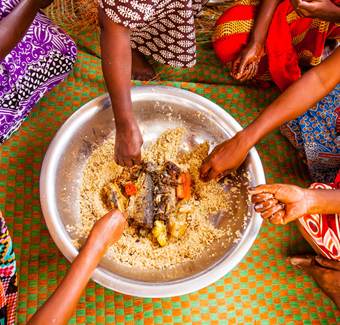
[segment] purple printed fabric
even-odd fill
[[[58,27],[42,12],[38,12],[34,20],[26,34],[19,44],[0,62],[0,145],[10,137],[12,133],[18,129],[36,103],[48,92],[62,81],[71,72],[77,56],[77,49],[75,44],[72,39],[68,36]],[[21,0],[0,0],[0,20],[7,16]]]

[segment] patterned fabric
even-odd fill
[[[325,256],[330,259],[336,260],[340,260],[340,215],[336,214],[334,215],[316,214],[314,215],[307,215],[298,219],[298,221],[303,227],[307,233]],[[315,189],[339,189],[340,181],[340,172],[335,180],[334,184],[329,184],[315,183],[310,186],[310,188]]]
[[[305,158],[307,164],[312,178],[315,182],[332,183],[336,177],[340,168],[340,135],[339,131],[340,95],[340,83],[331,93],[324,98],[316,105],[307,111],[306,113],[282,126],[281,131],[300,152]]]
[[[0,145],[5,140],[9,138],[14,131],[19,127],[36,103],[49,91],[63,80],[72,69],[77,56],[77,49],[73,41],[45,15],[39,11],[26,34],[22,40],[0,63]],[[5,0],[0,2],[0,20],[7,16],[20,1],[18,0]]]
[[[150,56],[158,62],[172,66],[181,67],[193,67],[196,63],[196,49],[194,17],[201,13],[202,7],[209,0],[179,0],[175,1],[167,0],[135,0],[131,1],[121,0],[99,0],[101,6],[104,10],[107,16],[115,22],[124,26],[134,29],[131,36],[131,45],[133,49],[137,49],[146,56]]]
[[[326,39],[340,39],[340,28],[334,23],[326,22],[318,19],[300,18],[296,13],[288,0],[284,0],[278,6],[273,17],[265,44],[265,52],[260,61],[258,72],[254,78],[261,86],[269,86],[268,81],[274,81],[282,91],[301,76],[301,72],[298,64],[298,60],[304,57],[310,59],[310,64],[314,66],[320,63]],[[244,48],[248,45],[260,2],[259,0],[244,0],[233,5],[221,15],[214,28],[212,39],[214,48],[222,63],[230,70],[233,62]],[[334,3],[338,3],[338,0],[333,0]]]
[[[0,211],[0,325],[10,325],[14,324],[15,318],[15,314],[17,302],[17,280],[16,267],[15,254],[13,248],[12,241],[10,236],[5,222]]]

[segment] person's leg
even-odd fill
[[[288,257],[288,261],[293,265],[301,269],[306,271],[313,277],[320,287],[325,294],[335,303],[340,311],[340,288],[339,284],[340,274],[340,261],[332,261],[323,257],[318,257],[310,255],[296,255],[294,256]]]
[[[136,80],[147,81],[152,79],[156,77],[156,73],[154,69],[149,63],[146,59],[144,55],[136,49],[132,49],[132,61],[131,78],[132,80]]]
[[[320,255],[324,256],[323,252],[320,249],[312,239],[308,233],[306,231],[300,222],[296,221],[295,223],[297,226],[300,232],[304,238],[310,245],[318,255]]]

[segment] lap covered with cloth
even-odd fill
[[[76,59],[77,53],[77,49],[73,40],[51,21],[46,15],[39,11],[26,34],[13,50],[0,62],[0,145],[10,137],[12,133],[18,129],[36,103],[48,92],[62,81],[69,73],[72,69]],[[18,0],[4,0],[0,2],[0,21],[8,15],[20,1]]]
[[[325,214],[315,214],[311,215],[307,215],[300,218],[296,221],[303,229],[306,235],[310,238],[312,242],[326,258],[334,260],[340,260],[340,214],[331,215]],[[335,180],[332,184],[315,183],[310,186],[310,188],[315,189],[329,189],[340,190],[340,172]]]
[[[337,24],[320,20],[321,19],[301,18],[299,17],[288,0],[284,0],[278,6],[275,12],[270,26],[265,44],[265,52],[260,61],[258,71],[254,79],[265,85],[270,81],[274,81],[282,91],[284,90],[301,76],[301,71],[298,65],[298,60],[304,57],[311,57],[310,64],[314,66],[320,63],[326,39],[340,39],[340,28]],[[258,0],[243,0],[235,4],[222,15],[217,22],[214,28],[212,39],[215,51],[217,55],[225,66],[231,71],[232,64],[242,50],[246,47],[250,40],[252,30],[257,13],[260,1]],[[334,4],[338,4],[339,0],[334,0]]]
[[[133,29],[131,36],[131,45],[132,49],[136,49],[146,56],[150,56],[155,60],[163,64],[178,67],[193,67],[196,63],[196,40],[194,18],[201,13],[202,7],[210,0],[183,0],[179,1],[157,0],[132,1],[118,0],[114,1],[108,0],[99,0],[101,8],[103,8],[107,16],[116,23],[129,28]]]
[[[317,189],[331,189],[340,190],[340,84],[333,91],[305,113],[299,117],[287,123],[281,127],[281,133],[286,136],[304,158],[308,166],[312,179],[316,183],[312,184],[310,188]],[[297,222],[324,256],[330,259],[340,260],[340,215],[313,214],[301,217]]]

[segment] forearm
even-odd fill
[[[106,16],[102,9],[99,9],[99,18],[102,31],[100,40],[102,53],[102,66],[104,77],[106,82],[112,105],[113,112],[115,117],[116,124],[122,125],[134,118],[132,110],[131,93],[131,62],[132,64],[130,37],[131,31],[130,29],[114,23]]]
[[[332,55],[318,66],[311,69],[279,96],[273,103],[268,106],[262,114],[245,129],[242,131],[242,135],[245,139],[245,143],[249,149],[264,136],[273,130],[287,122],[300,116],[309,110],[315,104],[331,92],[340,81],[340,75],[336,70],[338,67],[338,61],[340,57],[340,47],[334,51]]]
[[[11,13],[0,21],[0,61],[2,61],[13,49],[20,41],[23,38],[34,19],[40,7],[40,0],[21,0],[21,2],[15,7]]]
[[[65,277],[59,286],[53,294],[33,316],[28,323],[30,325],[39,324],[48,324],[63,325],[67,324],[90,278],[104,253],[98,254],[95,250],[91,248],[91,245],[85,245],[73,262]]]
[[[307,214],[340,214],[340,190],[336,190],[330,189],[329,190],[323,189],[305,189],[306,193],[307,207]]]
[[[256,17],[251,35],[252,42],[260,44],[264,44],[268,33],[269,27],[276,9],[281,0],[261,0],[258,12]]]

